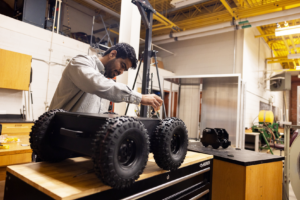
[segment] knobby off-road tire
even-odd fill
[[[113,112],[105,112],[102,114],[108,114],[119,115],[117,113]]]
[[[227,139],[225,139],[223,140],[221,145],[223,149],[224,149],[228,148],[230,143],[229,143]]]
[[[122,116],[110,119],[109,118],[104,126],[103,124],[102,130],[97,133],[93,145],[93,155],[94,169],[96,174],[102,181],[104,183],[116,189],[122,189],[130,187],[139,177],[143,172],[148,160],[149,148],[149,140],[148,135],[143,123],[131,117]]]
[[[153,150],[154,158],[156,162],[159,167],[165,170],[170,170],[174,171],[174,170],[178,169],[184,160],[187,152],[188,140],[188,132],[186,127],[183,121],[179,119],[175,118],[168,118],[164,119],[156,129],[152,140],[150,141],[153,146]]]
[[[204,144],[202,141],[202,145],[205,147],[206,147],[210,146],[208,144],[204,142]]]
[[[217,143],[212,144],[213,149],[218,149],[220,146],[220,142],[215,142]]]
[[[65,111],[61,109],[56,109],[58,110],[51,110],[47,112],[46,112],[42,115],[36,120],[31,132],[29,141],[32,149],[33,151],[37,156],[37,157],[43,161],[56,162],[58,162],[68,158],[72,156],[72,152],[69,151],[52,145],[52,137],[51,139],[54,129],[53,118],[57,112],[65,112]]]

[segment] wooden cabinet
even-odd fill
[[[33,123],[1,123],[2,127],[2,129],[1,134],[4,135],[4,134],[16,136],[22,135],[26,135],[28,136],[31,131],[31,127],[33,126]]]
[[[282,200],[282,189],[283,163],[284,157],[246,150],[236,149],[232,147],[225,149],[220,148],[217,150],[210,148],[203,147],[201,143],[189,143],[188,149],[194,151],[214,155],[213,166],[212,191],[212,200]]]
[[[0,181],[5,180],[6,174],[6,167],[10,165],[20,164],[25,163],[31,162],[32,149],[30,148],[29,141],[29,134],[33,125],[33,123],[1,123],[2,130],[1,133],[3,135],[5,134],[9,136],[15,136],[19,138],[21,142],[13,143],[9,143],[9,149],[0,149]],[[29,145],[27,146],[22,146],[22,144]]]
[[[19,90],[24,90],[28,91],[29,89],[30,78],[31,64],[32,56],[24,54],[14,52],[2,49],[0,49],[0,88],[14,89]]]
[[[214,158],[213,167],[212,196],[212,200],[232,200],[230,199],[239,200],[282,200],[282,171],[283,165],[282,161],[273,162],[254,165],[248,166],[244,166],[215,159]]]
[[[0,181],[5,180],[6,174],[6,167],[10,165],[20,164],[24,163],[28,163],[32,160],[31,156],[32,154],[32,150],[29,145],[29,138],[28,134],[27,136],[23,135],[25,136],[18,136],[21,141],[16,143],[11,143],[9,144],[10,148],[8,149],[0,149]],[[29,146],[22,146],[22,144],[26,144]]]

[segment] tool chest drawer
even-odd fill
[[[212,159],[201,162],[173,171],[143,180],[139,181],[131,188],[122,191],[121,193],[114,189],[109,190],[82,198],[80,199],[117,199],[130,200],[132,199],[149,200],[157,199],[162,200],[185,200],[190,199],[207,200],[211,200],[212,176],[212,172],[213,164]]]

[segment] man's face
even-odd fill
[[[128,70],[132,65],[131,61],[127,58],[128,59],[124,59],[120,58],[116,59],[116,53],[114,52],[113,51],[111,56],[109,53],[110,59],[105,65],[105,77],[109,78],[113,78],[116,76],[123,74],[124,71],[128,71]]]

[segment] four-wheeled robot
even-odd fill
[[[229,140],[229,136],[228,132],[224,129],[220,128],[207,128],[203,130],[203,134],[201,140],[203,146],[208,147],[210,144],[214,149],[218,149],[221,146],[225,149],[232,144],[231,143]]]
[[[94,171],[97,176],[104,183],[114,188],[120,189],[129,187],[137,180],[147,164],[149,152],[153,152],[155,161],[159,167],[165,170],[177,170],[184,160],[187,152],[188,141],[187,128],[182,120],[175,118],[158,119],[146,118],[137,118],[125,116],[120,116],[112,114],[95,114],[66,112],[60,109],[58,110],[52,110],[43,114],[35,123],[30,134],[30,143],[34,153],[43,161],[56,162],[72,157],[74,153],[84,156],[88,156],[92,158],[94,165]]]

